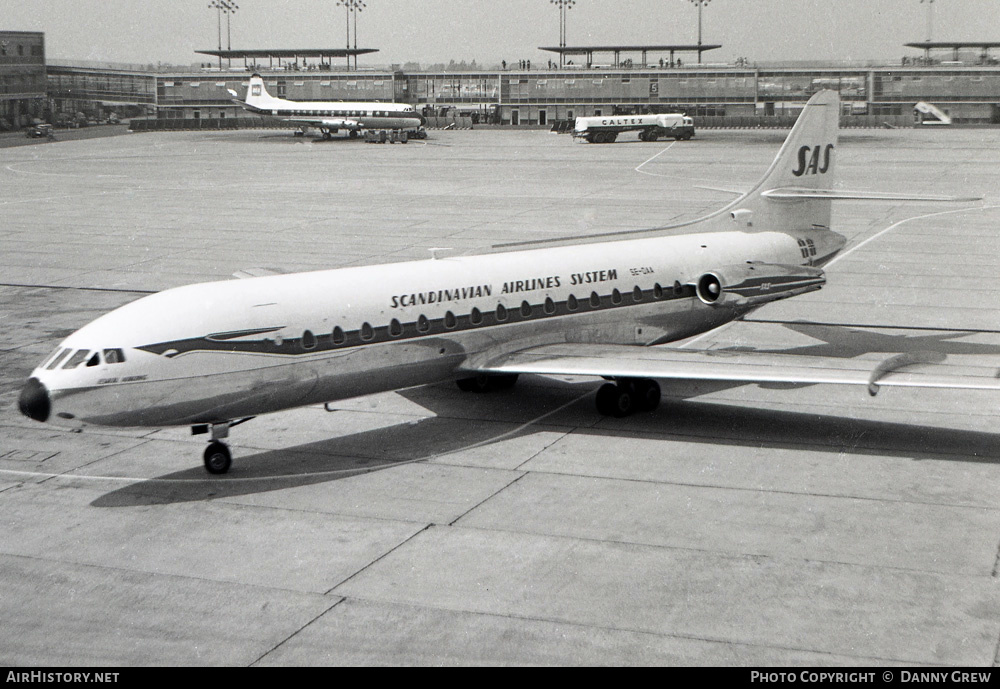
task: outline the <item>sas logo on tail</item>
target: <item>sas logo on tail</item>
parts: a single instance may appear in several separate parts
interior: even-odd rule
[[[256,97],[261,95],[261,89],[260,85],[254,85],[252,88],[252,96]]]
[[[818,145],[814,147],[806,146],[802,146],[798,152],[798,167],[792,171],[792,174],[798,177],[804,174],[823,174],[827,172],[830,166],[830,156],[831,152],[834,148],[834,144],[827,144],[825,147]]]

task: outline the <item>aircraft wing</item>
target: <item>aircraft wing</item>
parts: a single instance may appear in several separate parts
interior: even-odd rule
[[[316,128],[345,129],[361,129],[363,125],[357,120],[342,118],[324,118],[320,117],[314,118],[309,118],[295,117],[293,118],[282,118],[283,122]]]
[[[832,384],[867,386],[870,395],[876,395],[880,386],[945,388],[1000,391],[1000,368],[948,364],[945,355],[936,353],[911,353],[895,355],[881,361],[867,359],[824,357],[751,351],[706,350],[621,345],[567,344],[540,346],[502,355],[470,368],[482,373],[531,373],[536,374],[719,381],[743,383]]]

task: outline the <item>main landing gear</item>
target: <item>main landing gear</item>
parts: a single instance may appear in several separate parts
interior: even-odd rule
[[[472,377],[460,379],[456,381],[459,389],[465,392],[470,392],[483,393],[496,390],[503,390],[512,388],[516,383],[518,379],[518,374],[489,374],[479,373]]]
[[[660,386],[656,381],[649,379],[638,379],[622,378],[613,383],[606,383],[598,390],[596,398],[596,406],[599,413],[606,416],[612,416],[622,418],[637,412],[652,411],[658,407],[661,396]]]
[[[255,417],[249,417],[237,421],[212,424],[203,424],[192,426],[192,435],[203,434],[211,432],[212,439],[206,448],[203,455],[204,466],[210,474],[219,475],[227,473],[232,465],[232,457],[228,445],[221,440],[229,436],[229,429],[250,420]]]

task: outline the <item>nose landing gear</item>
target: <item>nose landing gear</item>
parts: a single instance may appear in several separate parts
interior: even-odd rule
[[[230,451],[227,445],[219,441],[214,441],[209,444],[204,453],[204,464],[207,471],[212,474],[224,474],[230,469],[232,461]]]
[[[219,475],[227,473],[232,465],[232,457],[228,446],[221,440],[228,437],[230,428],[249,421],[255,417],[248,417],[238,421],[209,424],[203,424],[192,426],[192,434],[203,434],[211,432],[212,439],[204,452],[203,457],[204,466],[210,474]]]

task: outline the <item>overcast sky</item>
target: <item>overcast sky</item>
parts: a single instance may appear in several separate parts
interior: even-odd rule
[[[703,42],[723,45],[705,60],[730,62],[738,56],[755,61],[796,60],[884,60],[896,63],[901,56],[920,54],[902,44],[927,39],[928,3],[917,0],[712,0],[703,11]],[[528,58],[542,65],[551,55],[536,48],[559,44],[559,12],[548,0],[365,0],[367,6],[358,19],[358,47],[378,48],[381,52],[360,60],[360,66],[415,61],[425,63],[470,60],[488,64]],[[202,59],[194,50],[217,48],[217,16],[207,0],[0,0],[0,29],[45,31],[47,58],[188,64]],[[697,39],[697,8],[690,0],[579,0],[568,14],[568,44],[694,43]],[[345,9],[333,0],[236,0],[241,8],[232,18],[232,48],[337,48],[345,46]],[[933,40],[1000,40],[1000,0],[934,0],[933,5]],[[222,21],[222,44],[226,47],[226,23]]]

